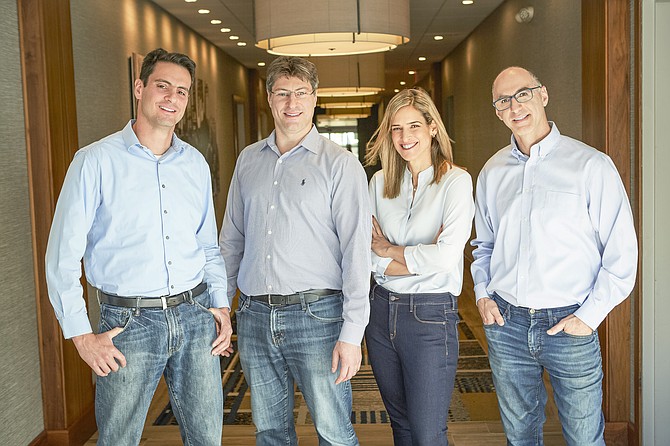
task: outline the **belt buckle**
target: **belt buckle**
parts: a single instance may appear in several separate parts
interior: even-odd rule
[[[266,295],[267,299],[266,301],[268,306],[274,306],[276,305],[272,303],[271,294],[268,294]]]

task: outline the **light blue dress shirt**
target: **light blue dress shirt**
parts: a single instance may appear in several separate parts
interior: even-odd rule
[[[93,286],[105,292],[118,295],[155,297],[176,294],[193,288],[203,281],[207,282],[213,306],[228,307],[225,265],[217,245],[217,232],[212,196],[209,168],[203,156],[194,148],[173,135],[171,148],[159,159],[148,149],[140,144],[130,121],[122,130],[79,150],[75,155],[66,175],[56,208],[46,253],[46,273],[49,296],[66,338],[92,332],[80,283],[82,256],[87,280]]]
[[[372,252],[372,272],[377,283],[392,291],[399,293],[450,293],[455,296],[461,295],[463,279],[463,255],[464,247],[470,237],[474,210],[472,181],[470,175],[461,168],[454,166],[445,173],[437,184],[432,183],[435,169],[431,166],[418,174],[417,191],[413,192],[412,175],[409,169],[405,169],[399,196],[393,199],[384,198],[384,174],[381,170],[372,177],[369,189],[372,211],[379,223],[384,234],[393,245],[405,246],[404,257],[410,275],[386,276],[385,272],[392,259],[379,257]],[[437,243],[433,243],[441,226]]]
[[[274,132],[266,139],[245,148],[239,156],[229,191],[227,206],[219,243],[226,262],[228,274],[228,296],[233,297],[237,286],[244,295],[290,294],[311,289],[341,289],[344,295],[343,326],[338,340],[360,345],[369,317],[369,299],[371,224],[366,175],[359,161],[354,155],[322,136],[313,128],[299,145],[282,155],[276,145]]]
[[[615,166],[607,155],[574,139],[561,135],[556,125],[550,123],[551,131],[544,139],[531,147],[529,158],[519,150],[513,136],[511,145],[500,150],[485,164],[477,180],[475,225],[477,236],[471,243],[477,247],[473,253],[475,259],[471,267],[477,299],[496,293],[512,305],[538,309],[561,307],[576,304],[582,305],[574,314],[591,328],[595,330],[611,310],[628,296],[634,286],[637,264],[637,242],[631,209],[626,192]]]

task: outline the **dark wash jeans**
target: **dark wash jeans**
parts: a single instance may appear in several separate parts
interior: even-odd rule
[[[400,294],[389,291],[376,284],[371,291],[371,317],[365,336],[371,365],[386,408],[391,420],[395,446],[447,446],[447,417],[455,379],[459,349],[457,329],[458,319],[457,298],[449,293]]]

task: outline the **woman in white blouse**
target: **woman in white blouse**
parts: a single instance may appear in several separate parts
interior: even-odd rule
[[[371,291],[371,317],[365,336],[371,365],[390,419],[396,446],[447,445],[447,418],[458,360],[457,299],[462,287],[464,246],[470,235],[474,210],[471,176],[453,163],[451,143],[436,107],[426,92],[419,89],[407,89],[394,96],[388,105],[382,122],[369,143],[366,160],[369,165],[381,160],[382,170],[374,174],[369,187],[373,219],[372,250],[372,270],[376,284]]]

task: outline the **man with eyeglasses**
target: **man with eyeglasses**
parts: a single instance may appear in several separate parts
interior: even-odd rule
[[[607,155],[574,139],[561,135],[555,123],[547,120],[545,109],[549,99],[547,90],[531,72],[519,67],[511,67],[502,71],[493,83],[493,103],[498,117],[512,131],[511,144],[497,152],[484,166],[477,180],[474,252],[472,271],[478,308],[484,324],[489,350],[489,357],[503,424],[509,445],[541,445],[547,395],[542,376],[545,370],[549,376],[567,445],[604,445],[604,418],[602,412],[602,363],[597,328],[610,311],[627,297],[634,286],[637,262],[637,241],[628,197],[615,166]]]
[[[229,297],[233,297],[236,287],[241,291],[237,312],[238,346],[243,370],[251,391],[251,402],[257,445],[297,445],[294,421],[294,383],[298,386],[311,414],[321,445],[357,445],[358,441],[350,420],[352,401],[350,380],[360,369],[362,339],[369,315],[369,284],[371,225],[366,176],[360,163],[354,155],[319,134],[312,123],[318,84],[316,66],[300,57],[279,57],[268,66],[266,87],[275,127],[269,137],[244,149],[240,155],[231,182],[220,242],[228,273]]]
[[[173,131],[186,110],[195,73],[195,63],[188,56],[159,48],[146,55],[133,90],[137,103],[137,118],[129,121],[123,129],[79,150],[70,165],[59,196],[46,252],[46,274],[49,296],[65,337],[72,340],[80,356],[96,374],[95,412],[99,435],[97,445],[134,446],[139,445],[150,403],[162,375],[166,379],[173,411],[178,421],[184,444],[220,446],[223,420],[223,397],[219,355],[229,356],[232,331],[226,287],[226,270],[218,246],[209,167],[203,155],[196,149],[178,138]],[[93,333],[87,314],[80,278],[82,256],[87,279],[101,305],[99,333]]]

